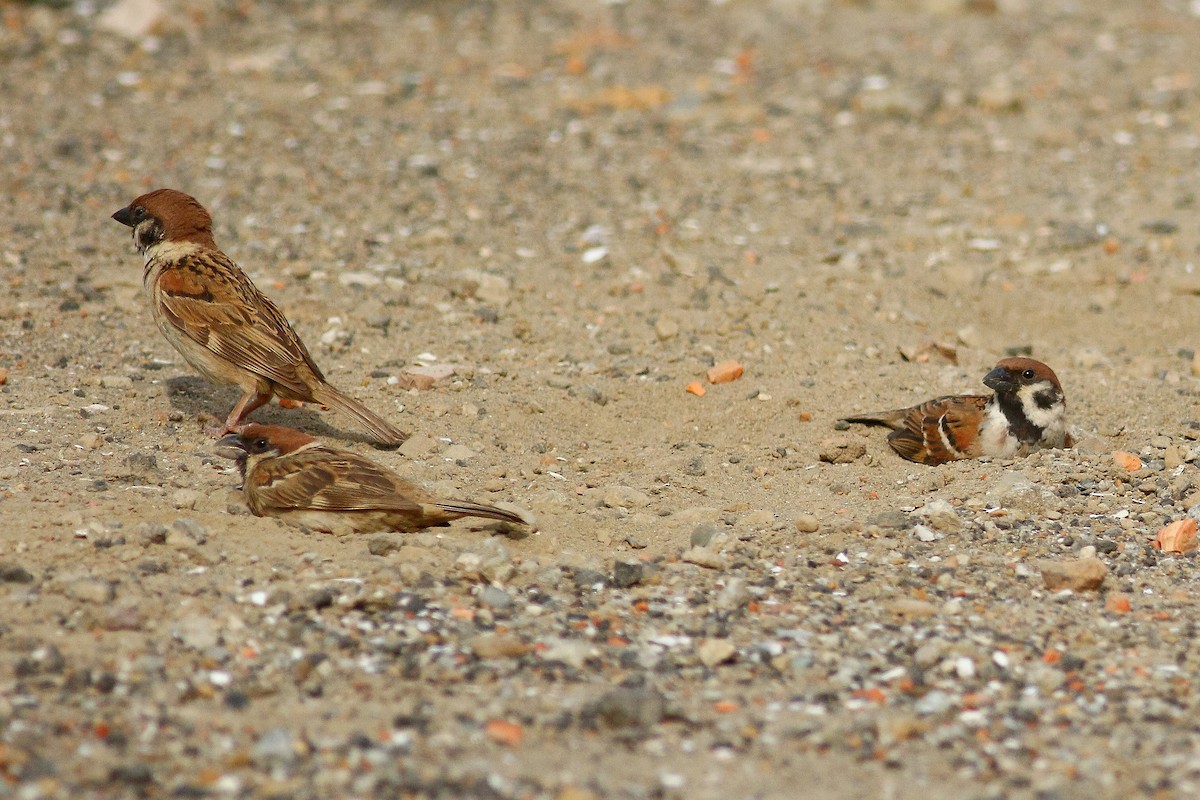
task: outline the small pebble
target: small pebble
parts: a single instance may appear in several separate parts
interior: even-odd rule
[[[619,588],[627,588],[639,584],[644,578],[644,565],[639,561],[616,561],[613,570],[613,585]]]
[[[733,658],[737,651],[736,646],[727,639],[705,639],[697,646],[697,656],[702,663],[709,668],[725,662]]]
[[[602,498],[603,505],[610,508],[643,508],[649,506],[651,501],[649,496],[643,492],[628,486],[615,485],[607,488],[604,492]]]
[[[683,561],[710,569],[719,570],[725,569],[727,565],[725,558],[718,552],[711,550],[706,547],[692,547],[683,552],[680,557]]]
[[[483,605],[495,609],[506,609],[513,606],[513,599],[508,592],[500,588],[492,586],[485,586],[480,592],[478,596],[478,601]]]
[[[172,504],[176,509],[185,510],[190,510],[194,509],[200,497],[199,491],[191,489],[179,489],[172,494]]]
[[[801,533],[812,533],[820,530],[820,522],[817,516],[810,514],[800,514],[795,519],[794,524],[797,531]]]
[[[690,542],[693,547],[707,547],[717,538],[725,535],[725,529],[720,526],[712,524],[702,524],[695,527],[690,536]]]
[[[1108,570],[1103,561],[1094,557],[1065,561],[1054,561],[1046,559],[1039,561],[1037,565],[1047,589],[1054,591],[1069,589],[1076,591],[1098,590],[1103,582]]]
[[[866,455],[866,445],[862,440],[856,437],[829,437],[820,442],[818,452],[819,459],[823,462],[834,464],[851,464]]]
[[[646,689],[619,687],[604,694],[593,706],[593,713],[600,722],[610,728],[628,728],[633,727],[644,728],[656,725],[663,719],[666,713],[666,698],[660,693],[651,689]]]
[[[106,604],[112,602],[116,595],[115,586],[109,581],[96,578],[80,578],[67,583],[64,588],[64,594],[73,599],[85,602],[99,604]]]

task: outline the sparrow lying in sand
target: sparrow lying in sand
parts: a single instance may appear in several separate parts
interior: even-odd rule
[[[172,189],[161,189],[143,195],[111,216],[132,229],[133,240],[145,259],[143,282],[152,297],[153,316],[161,332],[195,369],[215,383],[238,385],[244,392],[216,435],[235,430],[250,413],[276,396],[284,400],[318,403],[347,414],[383,445],[396,446],[408,436],[329,384],[290,324],[274,303],[257,289],[248,276],[218,248],[213,238],[210,214],[192,197]]]
[[[1057,376],[1047,365],[1029,358],[1005,358],[983,378],[984,384],[995,391],[994,395],[941,396],[914,407],[845,417],[844,422],[882,425],[893,429],[887,438],[890,445],[903,459],[936,466],[954,460],[983,457],[1010,457],[1028,454],[1039,449],[1069,447],[1073,444],[1067,429],[1065,396]]]
[[[492,519],[517,525],[530,525],[529,521],[516,512],[473,502],[438,499],[382,466],[355,453],[326,446],[315,439],[291,428],[251,424],[218,440],[217,454],[236,460],[242,474],[244,496],[253,515],[278,517],[292,524],[320,531],[339,534],[386,531],[413,532],[429,527],[448,525],[453,520],[470,516]]]

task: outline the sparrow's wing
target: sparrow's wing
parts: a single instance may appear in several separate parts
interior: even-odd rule
[[[261,462],[247,477],[262,506],[279,510],[361,511],[380,510],[420,514],[420,503],[432,499],[422,490],[409,484],[389,470],[351,452],[316,447]]]
[[[183,258],[179,266],[164,271],[157,281],[157,297],[163,314],[186,336],[218,356],[305,396],[312,394],[304,379],[304,373],[310,371],[323,380],[322,375],[298,336],[273,302],[259,291],[233,262],[219,252],[208,251]]]
[[[955,460],[979,456],[978,431],[989,397],[976,395],[938,397],[908,410],[901,425],[888,436],[889,445],[905,459],[920,463],[936,465]]]

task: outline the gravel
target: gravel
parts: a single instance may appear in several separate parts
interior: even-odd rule
[[[8,168],[0,218],[0,407],[8,432],[1,461],[0,794],[8,796],[695,798],[754,796],[945,798],[1195,795],[1200,781],[1186,727],[1200,710],[1191,682],[1196,555],[1154,549],[1157,530],[1200,509],[1194,190],[1200,104],[1188,73],[1200,36],[1189,4],[962,2],[619,4],[247,4],[104,1],[7,4],[0,27],[0,145]],[[159,184],[190,191],[214,212],[216,239],[282,307],[333,382],[415,435],[396,452],[378,452],[319,409],[262,408],[255,415],[364,452],[443,496],[514,504],[537,515],[538,531],[521,539],[464,521],[423,534],[333,538],[250,515],[203,425],[233,406],[237,392],[197,377],[152,325],[127,233],[107,215]],[[1066,389],[1078,444],[1073,450],[928,468],[897,459],[879,428],[838,428],[837,418],[982,388],[980,376],[1005,353],[1028,352],[1054,366]],[[709,367],[736,361],[741,379],[707,384]]]

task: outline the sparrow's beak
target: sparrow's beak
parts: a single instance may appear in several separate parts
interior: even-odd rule
[[[216,442],[214,449],[215,453],[222,457],[234,460],[239,460],[247,457],[247,451],[240,435],[235,433],[231,433],[224,436]]]
[[[983,380],[984,384],[998,393],[1011,393],[1016,391],[1019,387],[1008,369],[1001,367],[997,367],[987,374]]]
[[[134,227],[135,223],[133,219],[133,213],[130,207],[127,206],[112,214],[112,218],[123,225],[130,227]]]

